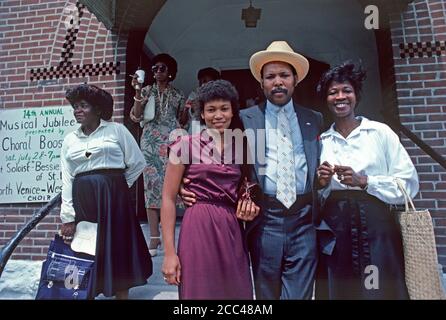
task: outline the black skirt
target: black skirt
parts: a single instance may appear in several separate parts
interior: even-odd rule
[[[75,222],[86,221],[98,223],[98,231],[95,261],[94,290],[93,297],[101,293],[107,296],[114,296],[116,292],[128,289],[135,286],[144,285],[152,273],[152,263],[145,239],[135,213],[131,206],[129,189],[122,170],[112,169],[108,170],[97,170],[78,174],[75,178],[73,184],[73,202],[75,213]]]
[[[363,191],[334,191],[327,200],[323,209],[323,217],[334,233],[337,242],[331,255],[321,254],[316,283],[316,299],[409,299],[404,276],[404,262],[401,235],[398,225],[387,204]]]

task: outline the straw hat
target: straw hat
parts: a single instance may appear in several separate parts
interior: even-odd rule
[[[76,229],[73,240],[71,244],[71,249],[76,252],[86,253],[90,255],[95,255],[96,248],[97,228],[97,223],[93,223],[85,221],[81,221],[76,225]]]
[[[274,41],[268,46],[266,50],[260,51],[253,54],[250,59],[249,63],[251,72],[257,81],[261,82],[261,71],[263,66],[268,63],[277,61],[281,62],[285,62],[293,66],[297,73],[298,78],[298,82],[302,81],[308,73],[309,67],[309,63],[307,59],[303,56],[293,51],[286,41]]]

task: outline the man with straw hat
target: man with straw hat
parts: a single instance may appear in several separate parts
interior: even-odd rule
[[[325,229],[317,217],[317,194],[315,185],[315,175],[318,164],[320,150],[317,138],[321,130],[323,120],[321,114],[297,105],[292,99],[294,88],[306,77],[309,67],[308,59],[297,53],[284,41],[273,41],[266,50],[253,53],[249,62],[252,74],[260,84],[267,99],[266,103],[251,107],[240,112],[245,129],[254,131],[255,140],[248,138],[250,154],[255,163],[252,173],[252,181],[257,181],[263,192],[262,214],[247,225],[247,238],[252,260],[256,299],[311,299],[317,262],[316,229]]]

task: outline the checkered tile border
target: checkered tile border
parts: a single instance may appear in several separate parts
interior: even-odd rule
[[[94,64],[79,65],[73,66],[71,60],[73,56],[73,51],[79,29],[77,28],[69,28],[63,46],[63,51],[61,55],[61,61],[58,66],[44,67],[35,69],[31,69],[30,74],[31,74],[30,79],[32,81],[57,79],[62,78],[75,78],[89,76],[120,74],[120,62],[106,62]],[[76,6],[79,12],[79,18],[82,17],[85,6],[77,1]]]
[[[402,43],[399,45],[400,51],[400,58],[414,58],[431,57],[435,55],[437,56],[446,55],[446,41],[436,41],[434,42],[422,42],[406,43]]]
[[[79,30],[78,28],[69,28],[67,34],[65,37],[65,42],[63,45],[64,50],[62,51],[61,56],[61,62],[58,64],[61,66],[67,65],[71,65],[71,61],[70,61],[73,56],[73,51]],[[76,6],[78,10],[79,24],[84,12],[85,6],[77,1]]]
[[[118,74],[120,73],[120,62],[111,62],[107,63],[105,62],[103,63],[91,64],[72,66],[60,66],[45,68],[39,68],[31,70],[31,81],[44,80],[63,78],[75,78],[88,76],[111,75],[115,73]]]
[[[71,61],[70,61],[73,56],[73,50],[75,46],[75,42],[77,39],[77,34],[79,30],[79,29],[75,28],[77,29],[70,28],[65,38],[66,40],[64,44],[63,43],[63,48],[64,48],[61,55],[62,61],[58,64],[61,66],[67,65],[71,65]]]

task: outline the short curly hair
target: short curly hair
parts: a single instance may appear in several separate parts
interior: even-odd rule
[[[94,107],[101,111],[100,116],[103,120],[108,120],[112,117],[113,111],[113,99],[110,93],[94,85],[86,84],[80,84],[67,90],[65,96],[72,106],[77,102],[84,100]]]
[[[330,69],[324,73],[318,83],[317,88],[317,92],[321,99],[326,100],[328,93],[328,89],[332,81],[334,81],[339,83],[348,82],[351,84],[354,89],[357,101],[358,103],[361,99],[362,87],[363,82],[366,78],[366,72],[363,68],[360,62],[356,64],[351,61],[346,61]]]
[[[164,63],[167,67],[168,69],[169,81],[173,81],[176,77],[177,73],[177,68],[178,68],[176,60],[171,56],[170,55],[165,53],[160,53],[162,54],[155,55],[152,59],[152,66],[159,62]]]
[[[197,79],[204,78],[202,77],[209,76],[213,80],[217,80],[221,78],[220,72],[217,70],[211,67],[207,67],[207,68],[200,69],[197,74]]]
[[[199,87],[198,92],[198,100],[200,108],[200,113],[204,113],[204,107],[205,103],[215,100],[220,100],[230,101],[232,110],[233,116],[229,129],[241,128],[241,122],[239,112],[239,97],[238,93],[236,89],[229,81],[220,79],[208,82]],[[203,118],[200,122],[204,123]]]

